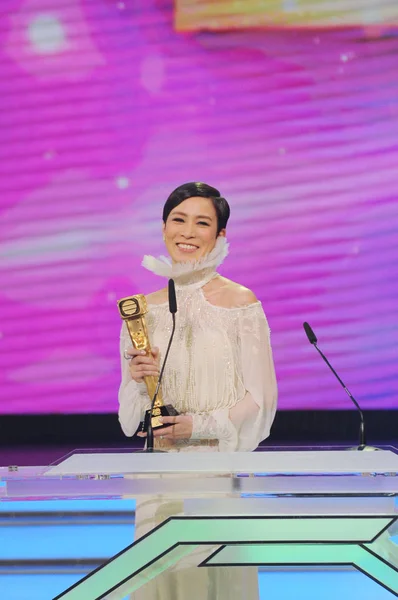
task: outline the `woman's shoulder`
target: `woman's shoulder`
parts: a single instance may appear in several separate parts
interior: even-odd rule
[[[205,292],[208,301],[217,306],[228,308],[242,308],[258,304],[258,301],[254,293],[248,288],[238,283],[224,277],[219,276],[211,282],[212,284]]]
[[[151,306],[161,305],[165,303],[167,303],[168,299],[167,288],[161,288],[163,289],[145,295],[148,304],[153,305]]]

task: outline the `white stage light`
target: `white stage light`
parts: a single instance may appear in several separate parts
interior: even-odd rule
[[[119,189],[127,189],[130,185],[130,181],[128,177],[118,177],[116,180],[116,184]]]
[[[29,25],[28,30],[28,36],[32,45],[37,52],[42,54],[59,52],[65,48],[66,36],[65,28],[60,20],[56,16],[45,14],[41,14],[34,18]]]

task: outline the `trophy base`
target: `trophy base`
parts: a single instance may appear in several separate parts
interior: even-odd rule
[[[172,405],[164,405],[160,407],[155,407],[158,411],[160,408],[161,415],[152,415],[152,430],[168,427],[172,424],[164,424],[158,421],[160,416],[164,417],[175,416],[179,414],[176,410]],[[141,431],[146,433],[148,429],[150,410],[146,410],[144,421],[141,426]]]

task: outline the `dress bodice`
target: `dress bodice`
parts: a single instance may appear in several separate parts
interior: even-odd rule
[[[202,412],[234,406],[245,394],[242,371],[240,331],[243,319],[255,332],[257,318],[262,312],[260,303],[242,308],[229,309],[215,306],[207,302],[202,288],[190,289],[176,287],[176,293],[178,310],[176,316],[176,329],[162,383],[162,391],[165,402],[173,404],[180,413]],[[149,305],[149,311],[146,319],[152,347],[157,346],[160,350],[160,358],[164,357],[172,327],[172,320],[168,308],[168,303],[157,305]],[[126,345],[131,345],[126,331]]]

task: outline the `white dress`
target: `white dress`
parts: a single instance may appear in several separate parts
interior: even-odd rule
[[[215,269],[225,256],[227,244],[220,242],[203,261],[188,266],[174,265],[163,269],[158,261],[151,258],[142,264],[159,274],[164,274],[175,279],[177,301],[176,330],[162,382],[162,391],[165,404],[172,404],[180,414],[190,414],[193,418],[193,431],[191,439],[173,442],[155,438],[155,447],[171,451],[253,451],[268,435],[276,412],[277,388],[270,341],[270,331],[260,302],[244,306],[225,308],[210,304],[204,294],[202,287],[216,275]],[[190,568],[180,562],[177,567],[158,577],[133,594],[133,599],[160,600],[203,600],[258,599],[257,570],[253,568]],[[126,436],[134,435],[150,403],[145,384],[138,384],[131,379],[128,362],[124,358],[124,352],[131,344],[127,329],[123,324],[120,347],[122,367],[122,380],[119,393],[119,420]],[[136,540],[169,516],[182,511],[182,498],[139,498],[136,510]],[[167,303],[150,306],[146,318],[151,345],[159,347],[161,358],[165,352],[170,335],[172,322]],[[203,549],[195,564],[202,561],[208,549]]]

